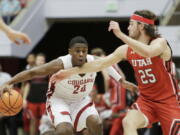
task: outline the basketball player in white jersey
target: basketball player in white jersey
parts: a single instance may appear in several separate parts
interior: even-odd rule
[[[89,93],[90,93],[94,84],[96,74],[94,71],[93,73],[81,74],[72,76],[60,82],[56,83],[49,83],[49,89],[47,93],[47,112],[51,119],[51,120],[55,127],[58,135],[73,135],[75,130],[77,132],[83,131],[85,128],[87,133],[91,135],[103,135],[101,121],[92,101],[89,97]],[[24,81],[29,80],[35,77],[45,75],[51,75],[62,69],[67,69],[76,66],[80,66],[87,62],[93,61],[95,57],[91,55],[87,55],[88,49],[88,43],[83,37],[79,36],[72,39],[69,44],[69,54],[58,58],[46,64],[42,65],[20,73],[15,76],[3,86],[0,89],[1,92],[7,89],[7,86],[20,82]],[[112,67],[108,68],[108,73],[118,81],[121,81],[121,77]],[[136,86],[126,81],[123,81],[126,86],[131,89],[135,88]]]

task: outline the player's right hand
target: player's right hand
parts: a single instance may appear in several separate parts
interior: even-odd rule
[[[10,92],[12,87],[13,86],[5,84],[1,86],[0,87],[0,96],[5,92]]]
[[[113,32],[117,38],[118,36],[119,38],[119,34],[123,32],[121,30],[119,24],[119,23],[115,21],[110,21],[108,29],[109,33],[110,31],[114,31]]]

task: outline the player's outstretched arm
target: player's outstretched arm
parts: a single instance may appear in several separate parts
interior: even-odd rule
[[[108,30],[110,31],[112,30],[114,34],[131,48],[137,53],[142,56],[146,57],[150,57],[159,56],[164,52],[167,46],[167,43],[165,39],[163,38],[158,38],[154,40],[151,44],[152,45],[148,45],[133,39],[122,32],[119,26],[118,22],[112,21],[111,20],[109,26]]]
[[[5,85],[11,85],[16,83],[23,82],[29,80],[30,80],[35,77],[41,76],[45,76],[50,75],[58,71],[59,70],[64,68],[63,65],[62,61],[60,59],[56,59],[48,63],[32,68],[32,69],[21,72],[14,76],[12,79],[5,83]],[[1,88],[0,90],[1,92]]]
[[[17,31],[16,31],[12,29],[7,25],[3,22],[2,18],[0,18],[0,29],[4,32],[5,32],[9,39],[13,42],[18,45],[20,45],[20,41],[19,40],[23,41],[23,43],[28,44],[32,43],[31,42],[30,38],[24,33]]]
[[[102,70],[124,59],[126,59],[126,54],[128,46],[127,45],[123,45],[123,46],[118,47],[113,53],[105,57],[94,60],[94,61],[83,64],[83,66],[79,67],[69,68],[71,69],[62,70],[53,75],[50,80],[51,82],[55,82],[58,81],[63,80],[75,74],[79,74],[91,72],[97,72]]]

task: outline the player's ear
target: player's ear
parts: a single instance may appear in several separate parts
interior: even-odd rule
[[[145,24],[142,23],[141,22],[139,26],[140,30],[144,30]]]
[[[72,54],[72,49],[70,47],[68,50],[69,55],[70,54]]]

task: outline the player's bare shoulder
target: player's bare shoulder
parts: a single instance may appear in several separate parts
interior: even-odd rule
[[[163,50],[162,54],[159,56],[166,61],[168,61],[171,57],[172,53],[171,55],[171,49],[169,45],[168,44],[167,40],[164,38],[160,37],[155,39],[151,42],[150,46],[151,45],[156,45],[157,44],[161,46]]]
[[[119,46],[114,52],[114,54],[118,57],[120,58],[118,59],[126,60],[127,58],[128,45],[126,44]]]
[[[52,61],[51,62],[52,65],[56,66],[56,68],[60,69],[64,69],[64,65],[62,60],[58,58]]]
[[[150,45],[159,43],[159,44],[163,45],[167,45],[167,43],[166,39],[162,37],[159,37],[153,40],[152,41],[150,44]]]
[[[58,59],[55,59],[45,64],[40,67],[39,66],[39,70],[38,68],[39,72],[45,72],[49,74],[52,74],[62,69],[64,69],[64,66],[62,60],[57,58]]]

